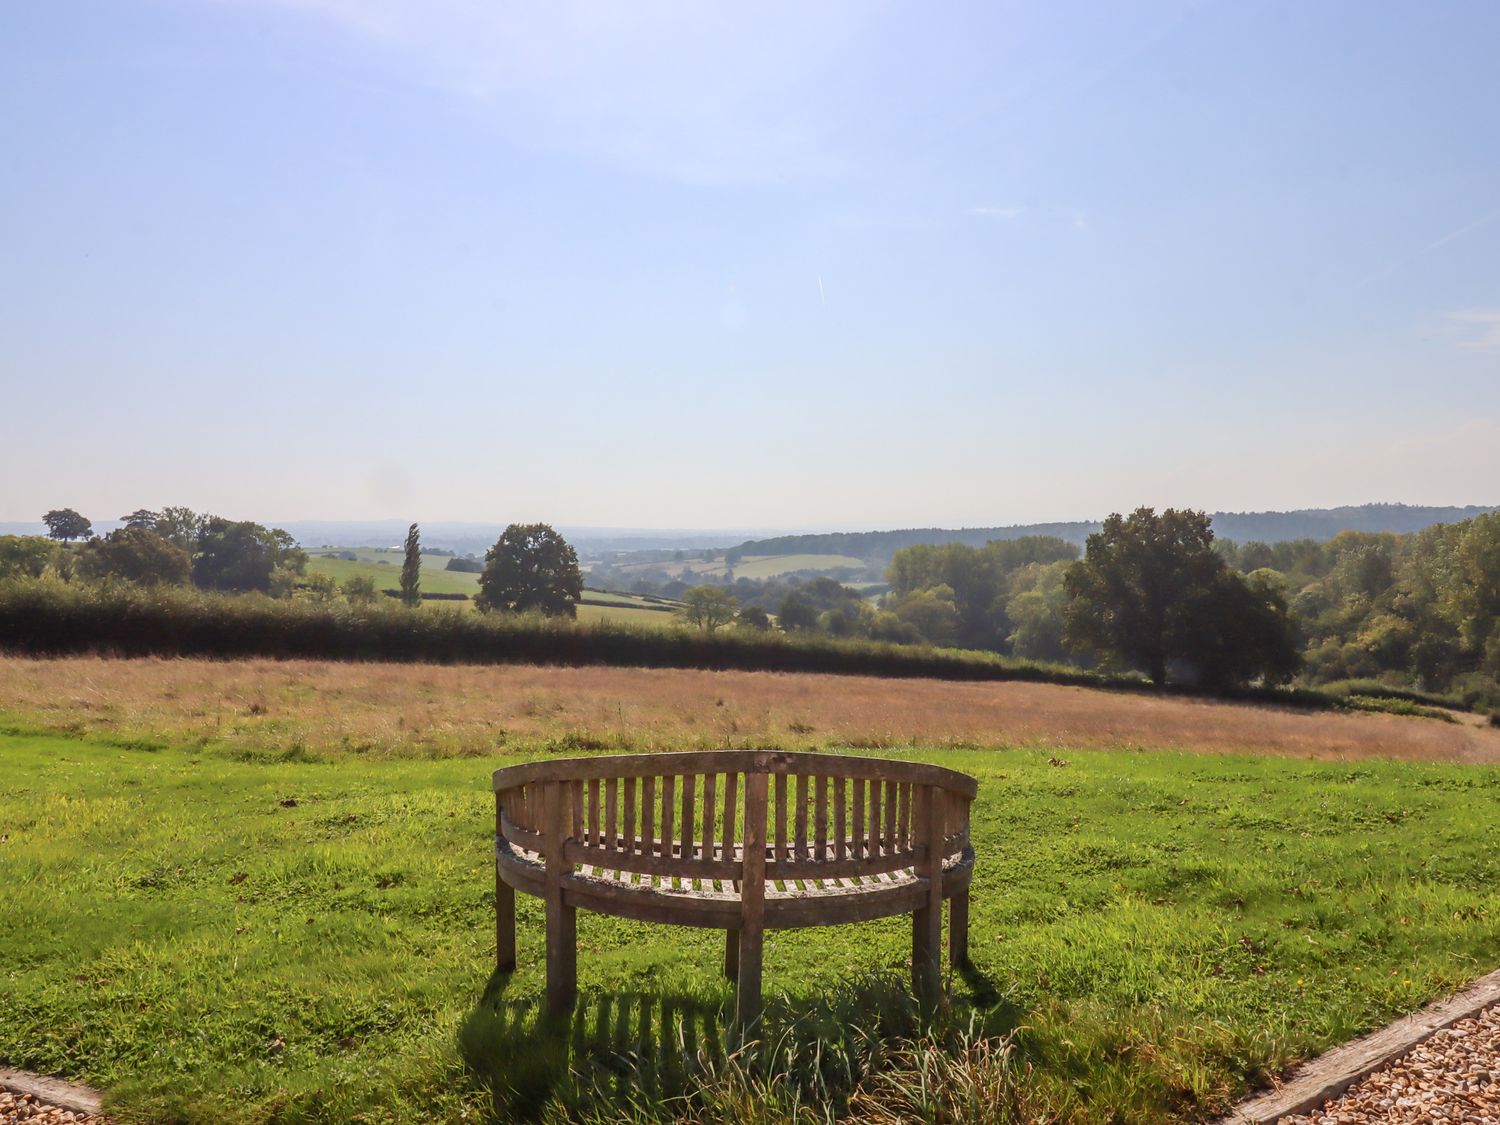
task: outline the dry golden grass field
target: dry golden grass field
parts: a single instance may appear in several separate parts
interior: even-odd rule
[[[891,748],[910,746],[1171,749],[1339,760],[1377,758],[1500,764],[1500,733],[1467,716],[1455,723],[1392,715],[1321,712],[1039,684],[985,683],[751,672],[514,666],[478,667],[259,660],[103,659],[90,657],[43,660],[0,657],[0,710],[12,723],[43,730],[149,740],[202,741],[260,751],[345,751],[376,754],[482,755],[539,748],[651,749],[736,746]]]

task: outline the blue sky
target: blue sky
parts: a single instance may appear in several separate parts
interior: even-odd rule
[[[869,527],[1006,523],[1095,516],[1144,504],[1256,510],[1364,502],[1497,503],[1500,492],[1500,5],[1481,3],[506,5],[475,0],[53,0],[0,7],[0,337],[0,520],[28,520],[64,504],[97,518],[175,502],[244,518],[536,519],[602,526]]]

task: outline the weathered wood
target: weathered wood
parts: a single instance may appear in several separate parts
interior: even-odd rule
[[[725,804],[723,818],[722,848],[726,856],[732,855],[738,838],[736,829],[739,776],[737,772],[731,770],[725,774]]]
[[[619,836],[618,801],[619,779],[610,778],[604,780],[605,794],[605,810],[603,843],[610,848],[620,847]]]
[[[639,850],[639,840],[636,832],[637,778],[624,778],[623,783],[623,799],[624,803],[623,820],[623,836],[622,847],[633,854]]]
[[[662,787],[661,855],[669,857],[675,855],[674,825],[675,817],[676,775],[668,774],[661,778]]]
[[[601,778],[592,778],[587,781],[588,795],[587,842],[597,847],[600,843],[600,796]]]
[[[816,860],[820,863],[827,859],[828,837],[828,777],[824,774],[819,774],[815,780],[815,788],[814,805],[815,809],[814,824],[814,842],[813,853]]]
[[[969,888],[967,884],[956,891],[949,900],[949,963],[952,968],[957,968],[968,964],[968,924]]]
[[[545,785],[544,801],[546,873],[547,969],[546,995],[548,1011],[560,1015],[572,1009],[576,998],[576,908],[564,903],[562,881],[566,865],[563,852],[565,831],[562,782],[550,782]]]
[[[942,911],[942,829],[937,791],[931,786],[919,784],[914,793],[914,815],[917,837],[915,873],[925,892],[920,906],[913,912],[912,969],[914,990],[923,1006],[929,1009],[935,1006],[940,995],[940,946]]]
[[[794,855],[799,859],[805,858],[808,854],[807,826],[808,822],[808,776],[804,774],[797,774],[795,780]]]
[[[572,1006],[576,996],[576,910],[580,907],[617,917],[725,930],[725,972],[736,980],[736,1021],[744,1029],[759,1017],[765,930],[853,922],[907,912],[913,917],[913,981],[925,1006],[939,996],[943,899],[951,898],[947,954],[955,966],[967,961],[967,916],[973,853],[969,843],[969,809],[974,780],[938,767],[827,755],[735,751],[550,760],[496,771],[496,961],[503,970],[515,967],[515,894],[519,891],[544,898],[547,923],[547,1007],[556,1013]],[[722,810],[718,774],[724,772]]]
[[[860,856],[864,854],[865,831],[864,825],[866,809],[865,788],[867,780],[859,776],[852,780],[851,792],[852,816],[852,828],[850,840],[850,848],[853,855]]]
[[[516,912],[514,888],[505,882],[501,874],[498,854],[495,859],[496,925],[496,962],[498,971],[509,972],[516,968],[515,919]],[[503,838],[503,821],[505,817],[505,803],[501,794],[496,793],[496,847]]]
[[[703,811],[701,834],[701,857],[707,860],[713,859],[715,852],[716,804],[717,774],[709,773],[704,776]]]
[[[778,773],[775,778],[775,812],[774,816],[775,828],[774,837],[775,841],[774,858],[779,861],[787,860],[787,827],[788,823],[787,794],[787,775]]]
[[[971,798],[977,793],[977,782],[970,776],[943,767],[909,761],[790,751],[698,751],[660,754],[631,754],[578,758],[553,758],[502,768],[494,773],[494,789],[510,788],[520,784],[582,776],[599,778],[675,774],[713,770],[781,774],[826,772],[833,776],[893,779],[938,786]]]
[[[570,841],[564,844],[564,856],[571,864],[590,865],[605,870],[627,872],[665,878],[688,879],[725,879],[738,877],[740,865],[736,860],[719,858],[708,859],[692,854],[691,848],[686,855],[659,854],[668,850],[665,844],[654,845],[659,851],[630,852],[623,849],[595,848],[583,842]]]
[[[759,1020],[761,1010],[767,807],[767,775],[763,773],[747,774],[744,825],[743,872],[741,879],[741,916],[736,997],[736,1024],[744,1034]]]
[[[653,851],[655,836],[656,812],[656,780],[654,776],[646,776],[642,782],[643,789],[642,820],[642,836],[641,853],[649,855]]]
[[[738,977],[740,932],[737,927],[725,930],[725,948],[723,966],[723,973],[726,979],[736,982]]]

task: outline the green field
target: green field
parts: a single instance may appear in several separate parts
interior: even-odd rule
[[[829,571],[845,568],[864,568],[863,560],[847,556],[816,554],[793,554],[772,556],[746,556],[733,567],[734,575],[755,580],[766,580],[801,571]],[[623,571],[636,573],[652,570],[662,570],[691,582],[695,577],[722,578],[728,569],[722,555],[712,560],[694,559],[678,562],[640,563],[621,567]]]
[[[758,580],[764,580],[799,571],[828,571],[847,567],[861,568],[865,565],[862,560],[853,557],[834,555],[800,554],[772,556],[746,556],[733,568],[735,576]],[[724,567],[719,567],[719,573],[723,573]]]
[[[531,1023],[543,980],[540,904],[521,898],[519,972],[493,983],[490,770],[503,759],[365,759],[350,750],[299,743],[295,752],[64,739],[12,731],[0,736],[8,783],[0,793],[0,949],[0,1063],[102,1084],[120,1121],[323,1122],[476,1121],[492,1115],[486,1074],[586,1118],[591,1097],[643,1099],[644,1076],[612,1055],[616,1083],[601,1092],[547,1084],[549,1050],[580,1043],[574,1065],[587,1066],[594,1020],[613,1027],[616,996],[711,1014],[729,993],[716,971],[722,936],[579,915],[581,1021],[558,1040],[539,1035]],[[972,942],[977,975],[952,977],[958,1022],[975,1011],[981,1035],[1012,1029],[1009,1095],[1034,1111],[1097,1124],[1205,1120],[1253,1080],[1395,1016],[1500,963],[1500,769],[1399,763],[1329,764],[1174,754],[948,750],[914,754],[979,776]],[[768,936],[766,989],[801,1008],[872,971],[903,975],[910,926],[900,920]],[[759,1086],[737,1120],[784,1120],[788,1085]],[[825,1049],[862,1032],[849,1017]],[[596,1120],[622,1116],[606,1102]]]
[[[306,573],[327,575],[340,584],[355,576],[370,576],[378,590],[399,588],[402,551],[370,548],[328,548],[309,555]],[[678,623],[672,613],[651,606],[661,604],[635,595],[612,593],[585,589],[585,601],[609,604],[579,604],[577,618],[583,622],[606,622],[654,626],[668,626]],[[463,593],[473,597],[478,591],[478,574],[445,570],[448,556],[422,555],[420,587],[424,593]],[[429,600],[423,603],[424,608],[472,609],[472,601]],[[360,556],[357,560],[331,558],[327,554],[348,551]]]
[[[309,553],[306,573],[327,575],[341,584],[353,576],[371,577],[377,590],[398,589],[403,556],[400,550],[380,550],[368,548],[333,548]],[[423,555],[420,576],[420,589],[428,593],[464,593],[472,596],[478,589],[478,574],[445,570],[449,559],[445,556]],[[329,552],[351,551],[360,557],[357,561],[326,557]]]

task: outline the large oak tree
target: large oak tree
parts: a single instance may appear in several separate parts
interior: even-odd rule
[[[576,617],[576,606],[582,592],[582,578],[575,549],[548,524],[510,524],[487,554],[474,605],[482,611],[539,612],[551,616]]]
[[[1281,594],[1269,584],[1249,582],[1229,569],[1214,549],[1209,517],[1203,512],[1140,508],[1127,518],[1115,513],[1087,541],[1084,559],[1069,569],[1066,579],[1065,639],[1071,648],[1090,652],[1106,661],[1144,671],[1157,686],[1167,682],[1169,666],[1178,665],[1203,686],[1223,688],[1239,685],[1258,678],[1267,683],[1280,683],[1296,671],[1299,663],[1295,636]]]

